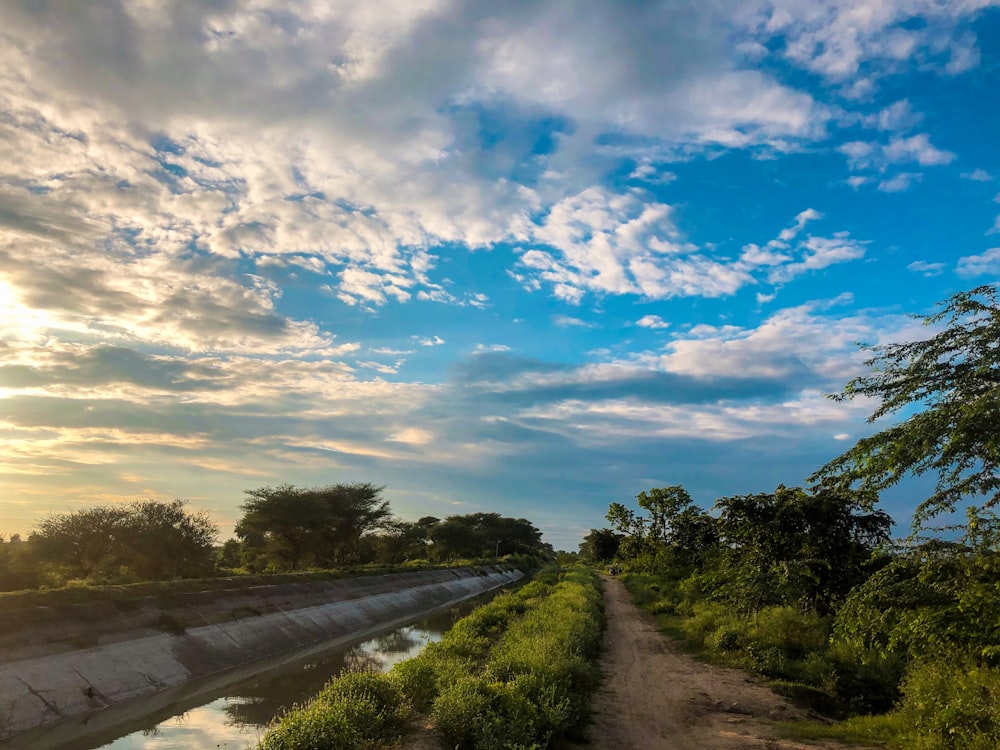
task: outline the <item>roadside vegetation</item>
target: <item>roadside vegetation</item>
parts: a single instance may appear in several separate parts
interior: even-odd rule
[[[779,486],[772,492],[722,497],[709,513],[694,504],[682,486],[656,488],[639,494],[634,507],[612,502],[607,515],[611,528],[592,530],[581,546],[581,556],[595,563],[620,565],[635,602],[656,615],[661,625],[706,658],[746,668],[768,679],[777,689],[845,722],[830,725],[815,723],[787,726],[787,732],[803,738],[829,737],[914,750],[983,750],[1000,747],[1000,522],[992,509],[1000,499],[1000,308],[995,287],[982,287],[952,297],[938,313],[923,319],[933,330],[929,339],[872,348],[872,374],[852,380],[835,400],[869,396],[878,403],[871,419],[900,414],[902,421],[862,440],[816,472],[807,488]],[[934,476],[935,491],[918,505],[913,533],[904,540],[892,541],[890,516],[877,509],[879,494],[908,474]],[[951,523],[934,527],[940,517]]]
[[[531,521],[488,513],[449,516],[444,519],[428,516],[411,523],[394,517],[382,488],[366,482],[306,488],[286,484],[247,490],[235,537],[218,546],[218,527],[204,511],[189,511],[182,499],[166,502],[145,499],[116,505],[96,505],[44,518],[26,540],[16,534],[7,539],[0,535],[0,592],[102,585],[122,585],[159,581],[198,580],[204,590],[213,586],[205,581],[216,577],[267,576],[337,570],[369,570],[375,572],[405,567],[446,566],[502,557],[551,557],[553,553]]]
[[[603,626],[599,581],[593,573],[579,567],[560,574],[554,566],[544,569],[518,591],[501,595],[456,623],[439,642],[430,644],[417,657],[397,664],[386,674],[346,673],[330,682],[313,701],[277,719],[258,746],[262,750],[297,750],[333,747],[356,750],[384,747],[395,741],[416,724],[429,724],[447,747],[474,750],[515,750],[546,747],[579,727],[586,714],[589,696],[600,679],[595,665]]]

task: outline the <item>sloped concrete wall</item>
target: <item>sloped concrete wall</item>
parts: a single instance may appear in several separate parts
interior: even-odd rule
[[[103,608],[103,615],[89,606],[74,605],[62,611],[21,613],[22,626],[0,628],[0,741],[45,724],[76,717],[287,653],[292,654],[319,644],[329,648],[520,579],[520,571],[453,569],[387,575],[178,595],[169,605],[153,601]]]

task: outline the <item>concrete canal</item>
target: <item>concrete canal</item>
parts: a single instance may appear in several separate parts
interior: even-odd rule
[[[215,592],[214,616],[204,625],[194,626],[192,604],[173,610],[173,619],[184,613],[188,626],[176,633],[147,633],[134,613],[131,633],[115,627],[85,649],[71,646],[80,643],[80,624],[61,623],[61,637],[40,638],[38,632],[22,634],[21,658],[0,663],[0,700],[6,715],[0,718],[0,747],[11,750],[59,748],[83,750],[106,746],[118,750],[215,747],[239,750],[254,744],[267,724],[282,708],[308,699],[345,666],[385,668],[414,654],[448,628],[454,619],[500,588],[522,577],[518,571],[461,569],[362,578],[311,585],[294,591],[280,586],[254,593],[244,590],[226,597]],[[233,607],[253,613],[235,619],[219,614]],[[324,600],[317,602],[318,590],[323,590]]]

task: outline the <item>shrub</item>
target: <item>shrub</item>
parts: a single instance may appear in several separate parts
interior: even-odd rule
[[[733,617],[726,608],[719,604],[697,603],[692,608],[690,616],[681,625],[686,638],[693,645],[699,648],[711,647],[711,638],[717,630],[725,626],[734,626],[738,628]]]
[[[369,672],[347,672],[330,682],[313,701],[303,708],[296,708],[279,719],[269,730],[259,745],[260,750],[323,750],[334,747],[346,750],[367,750],[399,735],[408,716],[398,686],[384,674]]]
[[[899,711],[907,728],[907,746],[917,750],[994,750],[1000,746],[1000,670],[976,665],[960,658],[915,664],[907,673],[902,686],[903,698]]]
[[[826,650],[828,640],[828,624],[814,612],[803,612],[793,607],[777,606],[763,609],[758,616],[753,640],[762,648],[773,648],[781,650],[786,657],[797,660],[810,653]]]

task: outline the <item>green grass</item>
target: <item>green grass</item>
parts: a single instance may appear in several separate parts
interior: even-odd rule
[[[905,719],[898,714],[884,714],[875,716],[858,716],[833,724],[806,721],[780,723],[777,728],[785,738],[801,740],[813,740],[832,739],[849,745],[858,744],[873,746],[884,746],[901,750],[907,748],[905,736],[906,724]]]
[[[363,704],[354,708],[342,697],[341,681],[363,679],[349,674],[333,680],[310,704],[293,710],[275,722],[259,745],[260,750],[308,750],[326,748],[365,750],[396,741],[404,731],[407,719],[421,714],[429,717],[448,747],[469,750],[525,750],[548,747],[553,740],[572,731],[584,718],[590,694],[600,679],[595,663],[603,627],[602,599],[596,575],[576,568],[562,575],[550,568],[516,591],[500,595],[455,624],[439,642],[429,644],[418,656],[395,665],[388,674],[365,676],[364,691],[352,693]]]

